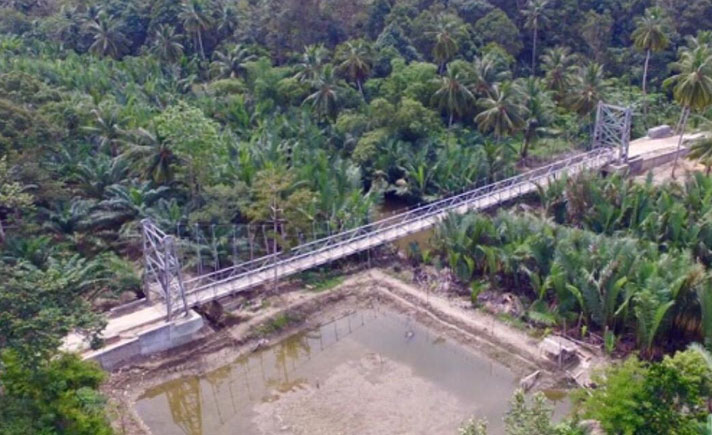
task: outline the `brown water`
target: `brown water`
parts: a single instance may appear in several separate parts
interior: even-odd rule
[[[277,344],[239,359],[224,367],[197,377],[187,377],[161,385],[146,392],[136,405],[138,413],[155,434],[309,434],[456,433],[460,423],[472,416],[487,417],[493,433],[502,433],[501,419],[508,408],[508,401],[517,384],[514,374],[502,365],[453,343],[406,316],[389,311],[362,310],[308,332],[298,334]]]

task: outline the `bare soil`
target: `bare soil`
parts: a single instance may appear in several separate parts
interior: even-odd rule
[[[151,432],[134,411],[134,403],[146,389],[177,378],[204,373],[223,366],[269,342],[277,342],[290,335],[338,318],[359,307],[386,306],[414,317],[417,321],[467,348],[495,359],[521,377],[540,369],[544,373],[535,389],[545,389],[562,385],[568,376],[538,352],[536,339],[521,330],[504,323],[493,316],[472,308],[467,299],[410,285],[383,270],[373,269],[353,274],[335,288],[318,293],[288,285],[290,291],[263,298],[255,311],[244,309],[231,314],[238,323],[213,331],[209,330],[198,340],[185,346],[132,363],[113,372],[103,388],[114,410],[114,425],[118,433],[147,434]],[[327,433],[413,433],[413,427],[421,427],[429,433],[438,433],[459,423],[448,411],[455,413],[454,399],[437,392],[426,380],[415,380],[409,373],[409,367],[390,361],[380,361],[379,373],[374,372],[374,360],[364,359],[337,367],[321,386],[321,392],[316,396],[309,386],[276,402],[262,404],[259,408],[259,425],[267,433],[321,434]],[[403,401],[393,411],[376,419],[369,417],[367,426],[353,432],[353,421],[335,421],[333,427],[319,426],[331,406],[347,405],[363,410],[362,415],[379,415],[380,405],[396,399]],[[439,419],[418,421],[433,413],[412,411],[426,408],[437,402]],[[291,321],[285,328],[275,328],[273,320],[286,314]],[[286,428],[280,419],[288,415],[291,425]]]

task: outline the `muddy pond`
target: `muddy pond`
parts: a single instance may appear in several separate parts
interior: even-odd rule
[[[502,433],[502,418],[508,408],[508,400],[518,384],[515,375],[502,365],[438,335],[406,315],[387,310],[363,309],[245,356],[224,367],[197,377],[184,377],[149,390],[137,401],[136,410],[155,435],[182,434],[198,435],[239,434],[456,434],[459,425],[472,416],[486,417],[492,433]]]

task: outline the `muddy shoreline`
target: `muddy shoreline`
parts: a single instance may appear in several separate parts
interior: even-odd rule
[[[308,289],[291,289],[260,300],[261,309],[251,313],[236,312],[230,315],[243,320],[219,330],[207,328],[199,339],[187,345],[127,365],[111,373],[102,390],[109,398],[114,417],[114,425],[118,433],[133,434],[151,434],[149,428],[141,421],[134,407],[137,400],[147,389],[178,378],[205,373],[223,366],[269,343],[276,343],[290,335],[313,328],[342,316],[359,308],[386,307],[394,311],[407,314],[423,325],[443,335],[467,350],[493,359],[504,365],[520,378],[540,369],[543,374],[535,389],[545,389],[565,385],[566,374],[537,353],[537,340],[488,314],[472,309],[465,299],[443,294],[435,294],[405,281],[382,269],[372,269],[351,274],[336,287],[317,293]],[[286,318],[290,320],[276,329],[275,319]]]

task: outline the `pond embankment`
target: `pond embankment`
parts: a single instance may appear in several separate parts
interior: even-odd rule
[[[139,413],[135,404],[150,391],[172,382],[201,378],[251,355],[280,344],[285,338],[312,331],[357,312],[386,309],[407,318],[461,350],[504,367],[515,381],[507,383],[511,388],[502,388],[498,400],[505,404],[518,380],[537,370],[543,372],[533,389],[547,389],[565,384],[570,375],[545,356],[539,349],[539,339],[486,313],[473,309],[467,299],[431,291],[409,283],[404,277],[396,277],[393,270],[373,269],[355,273],[331,289],[293,288],[267,296],[232,302],[240,308],[227,314],[221,328],[207,328],[200,339],[182,347],[135,362],[112,373],[105,389],[118,409],[116,423],[128,433],[151,433],[145,408]],[[289,387],[290,394],[280,394],[280,399],[253,406],[250,418],[263,432],[282,419],[291,419],[291,433],[308,433],[296,429],[322,424],[302,413],[294,403],[301,403],[308,398],[315,409],[327,403],[342,402],[351,396],[356,397],[370,385],[374,393],[382,388],[398,396],[410,391],[414,397],[425,398],[441,394],[444,404],[450,399],[454,416],[459,409],[449,391],[438,390],[435,386],[439,381],[411,375],[414,367],[399,360],[398,354],[386,355],[369,347],[357,358],[328,365],[334,369],[314,383],[314,374],[308,371],[301,376],[312,381],[300,382]],[[389,363],[378,370],[390,370],[392,376],[379,378],[381,383],[378,389],[368,382],[377,382],[371,362],[374,354]],[[392,409],[388,415],[402,415],[389,421],[390,427],[375,425],[380,430],[397,430],[408,419],[404,410],[412,408],[412,404],[401,409]],[[383,393],[378,400],[384,400],[381,407],[371,399],[361,405],[345,409],[351,412],[381,411],[389,401],[389,394]],[[452,425],[461,423],[456,417],[448,418]],[[335,381],[339,379],[354,379],[353,383]],[[349,383],[359,391],[347,391]],[[368,420],[383,421],[374,414]],[[365,384],[357,379],[372,379]],[[407,341],[409,332],[403,337]]]

